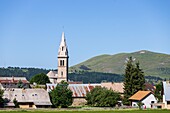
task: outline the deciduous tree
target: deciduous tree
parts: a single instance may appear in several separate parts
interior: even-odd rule
[[[105,88],[99,87],[95,87],[93,90],[86,95],[87,104],[92,106],[103,107],[112,107],[116,105],[120,99],[120,95],[118,93],[111,90],[109,90]]]
[[[57,107],[66,108],[71,105],[72,105],[73,100],[72,99],[72,92],[69,88],[68,90],[68,86],[67,82],[62,81],[62,82],[57,85],[55,89],[50,92],[50,95],[51,101],[54,107]]]
[[[34,82],[38,84],[45,85],[46,83],[50,83],[50,81],[47,75],[43,73],[39,73],[41,74],[38,74],[34,76],[30,79],[30,83],[34,83]]]

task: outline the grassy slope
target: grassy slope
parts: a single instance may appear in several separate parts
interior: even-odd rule
[[[151,51],[145,51],[145,53],[141,53],[141,51],[137,52],[131,53],[124,53],[113,55],[105,55],[97,56],[79,64],[74,66],[69,69],[74,70],[81,70],[78,68],[82,65],[84,65],[91,69],[90,71],[102,72],[111,73],[123,74],[124,73],[125,65],[125,60],[130,56],[134,56],[132,57],[136,58],[136,61],[139,61],[141,65],[140,65],[143,70],[144,70],[145,74],[145,75],[149,75],[163,77],[170,78],[170,55],[163,54],[159,53],[149,52]]]

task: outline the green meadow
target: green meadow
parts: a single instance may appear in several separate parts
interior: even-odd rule
[[[5,111],[7,110],[3,110],[1,111],[0,112],[1,113],[44,113],[42,112],[47,113],[170,113],[170,110],[9,110]]]

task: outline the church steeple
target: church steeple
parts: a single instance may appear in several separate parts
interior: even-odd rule
[[[68,51],[66,42],[64,33],[63,31],[60,45],[58,52],[58,70],[57,83],[61,82],[62,80],[67,81],[68,77],[67,78],[68,74],[68,60],[69,56],[68,55]]]
[[[68,51],[66,42],[65,37],[64,31],[62,34],[62,37],[59,49],[58,54],[58,56],[64,57],[68,56]]]

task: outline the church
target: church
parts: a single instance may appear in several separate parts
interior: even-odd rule
[[[48,74],[47,72],[47,76],[49,77],[51,83],[54,84],[60,83],[62,81],[68,81],[68,58],[69,60],[68,50],[67,46],[64,32],[63,31],[60,44],[58,52],[58,70],[56,71],[50,71]]]

